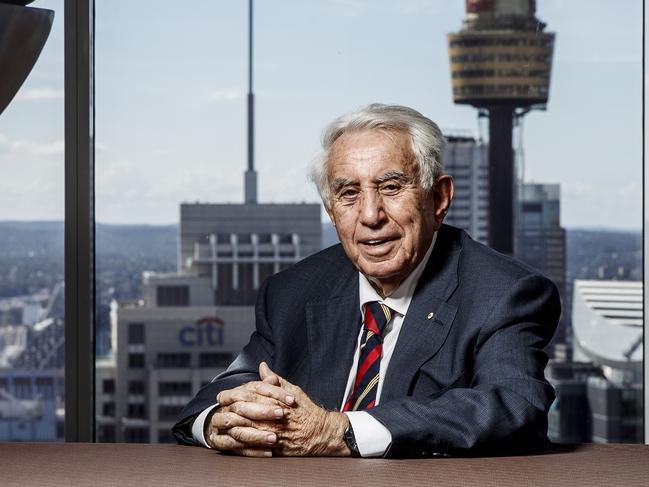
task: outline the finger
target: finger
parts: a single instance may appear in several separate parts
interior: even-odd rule
[[[226,451],[240,449],[249,447],[247,445],[233,438],[227,434],[212,433],[209,436],[208,442],[211,447],[217,450],[222,451]]]
[[[219,430],[225,430],[237,426],[244,426],[248,427],[252,426],[252,421],[235,413],[231,412],[224,412],[222,413],[216,413],[212,416],[211,421],[211,425],[214,429]]]
[[[273,455],[272,450],[263,449],[259,448],[244,448],[242,449],[236,449],[232,451],[235,453],[243,456],[252,457],[272,457]]]
[[[260,376],[266,382],[274,383],[277,382],[280,387],[293,395],[295,395],[300,389],[299,387],[294,385],[271,370],[269,366],[263,361],[260,365]]]
[[[231,411],[250,420],[277,420],[283,418],[285,414],[283,408],[273,405],[249,402],[235,402],[230,407]]]
[[[267,364],[266,362],[261,362],[259,366],[259,372],[261,380],[264,382],[279,386],[280,384],[279,376],[274,373]]]
[[[271,398],[290,406],[294,403],[295,398],[292,394],[288,394],[285,390],[280,387],[264,382],[255,381],[255,382],[246,383],[245,388],[260,395]]]
[[[271,432],[265,431],[250,427],[234,427],[227,431],[228,436],[248,446],[256,446],[267,447],[274,446],[277,441],[277,435]]]
[[[217,398],[219,405],[224,406],[229,406],[237,402],[256,402],[277,405],[275,401],[270,397],[265,396],[254,391],[252,387],[249,389],[245,386],[241,386],[234,389],[222,391],[219,394]],[[283,393],[285,396],[286,392]]]

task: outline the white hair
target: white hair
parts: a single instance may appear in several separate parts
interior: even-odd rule
[[[412,152],[418,165],[419,181],[422,188],[427,191],[431,189],[436,178],[442,174],[442,162],[444,146],[444,139],[441,131],[435,123],[415,110],[404,106],[374,103],[358,110],[341,116],[336,119],[325,128],[321,141],[323,152],[313,160],[310,171],[310,178],[315,184],[325,206],[329,209],[331,201],[330,187],[328,179],[328,167],[330,150],[335,141],[344,134],[351,132],[377,129],[407,132],[410,139]]]

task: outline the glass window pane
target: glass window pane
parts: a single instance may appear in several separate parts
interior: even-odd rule
[[[466,2],[333,2],[257,2],[255,8],[255,174],[247,170],[247,2],[195,1],[187,10],[161,2],[112,0],[96,3],[96,116],[97,302],[98,372],[115,379],[115,395],[104,394],[97,405],[114,403],[113,417],[103,416],[97,430],[99,441],[170,441],[168,430],[179,407],[234,359],[253,329],[255,295],[265,279],[338,240],[313,187],[306,182],[307,167],[319,150],[319,135],[326,124],[340,114],[375,101],[411,106],[439,123],[447,138],[445,169],[455,180],[455,199],[445,222],[466,230],[477,241],[488,244],[490,232],[489,126],[484,109],[454,102],[454,96],[550,96],[546,105],[534,104],[528,114],[521,106],[513,120],[514,188],[512,198],[514,256],[546,274],[559,288],[564,309],[556,336],[546,350],[551,360],[545,372],[558,393],[549,415],[550,438],[559,442],[635,442],[641,440],[642,345],[636,338],[642,334],[641,235],[642,113],[641,1],[619,9],[610,2],[520,2],[537,6],[536,16],[556,38],[448,40],[464,26]],[[486,76],[510,79],[533,78],[537,83],[526,92],[515,82],[497,89],[475,85]],[[594,320],[615,339],[593,342],[586,327]],[[243,203],[255,175],[257,179],[257,204]],[[475,66],[455,72],[456,62]]]
[[[0,22],[11,20],[16,26],[27,8],[47,9],[54,12],[54,21],[50,34],[32,70],[9,105],[0,115],[0,441],[63,441],[64,409],[64,275],[63,254],[64,182],[64,87],[63,0],[42,0],[31,3],[29,7],[1,5]],[[3,25],[0,29],[3,58],[18,46],[9,46],[6,34],[12,30]],[[4,70],[0,76],[5,84],[10,78]],[[26,39],[20,38],[21,47],[27,46]]]

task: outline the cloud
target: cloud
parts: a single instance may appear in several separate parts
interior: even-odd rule
[[[54,142],[45,144],[39,144],[34,146],[32,150],[35,155],[43,155],[47,156],[54,155],[59,155],[64,154],[65,145],[63,140],[59,140]]]
[[[372,9],[372,3],[364,0],[331,0],[328,6],[329,7],[329,11],[335,14],[346,17],[356,17],[361,15]]]
[[[100,142],[95,142],[94,147],[95,145],[95,151],[98,153],[106,153],[111,152],[112,148],[108,145]]]
[[[357,17],[368,14],[370,12],[380,12],[384,14],[411,15],[423,13],[437,15],[450,9],[449,2],[441,2],[433,0],[401,0],[398,2],[389,2],[386,4],[378,4],[375,2],[367,0],[330,0],[327,4],[326,10],[335,15],[346,17]]]
[[[60,140],[44,143],[39,143],[35,141],[26,139],[17,139],[13,140],[4,134],[0,134],[0,152],[17,153],[26,153],[39,156],[45,156],[62,155],[64,152],[64,141]]]
[[[28,89],[20,90],[16,96],[16,100],[29,101],[37,101],[56,100],[60,100],[64,98],[64,94],[62,90],[51,88],[34,88],[32,89]]]
[[[618,195],[622,197],[632,198],[636,197],[641,196],[642,192],[642,186],[640,182],[631,182],[619,187],[617,190]]]
[[[561,188],[564,196],[568,198],[574,197],[577,198],[584,197],[588,195],[592,192],[592,188],[590,184],[579,181],[572,182],[561,182]]]
[[[208,96],[208,100],[217,102],[222,101],[230,101],[242,98],[243,94],[240,90],[236,88],[225,90],[214,90],[210,92]]]

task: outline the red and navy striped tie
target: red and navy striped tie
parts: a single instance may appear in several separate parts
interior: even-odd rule
[[[374,300],[366,305],[364,315],[364,331],[361,341],[361,346],[358,367],[352,393],[343,408],[343,412],[369,409],[375,406],[379,379],[380,363],[382,352],[382,334],[385,326],[390,320],[392,316],[392,309]]]

